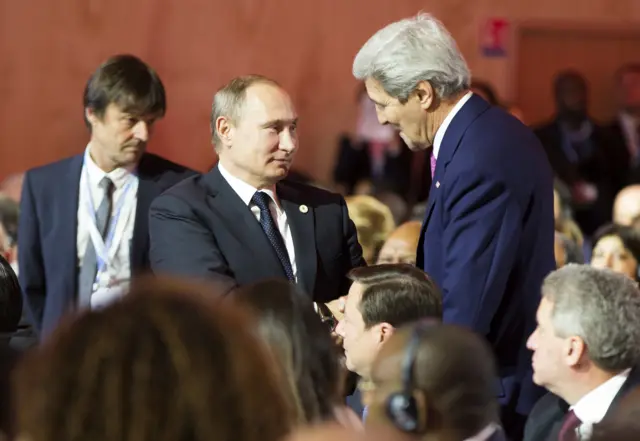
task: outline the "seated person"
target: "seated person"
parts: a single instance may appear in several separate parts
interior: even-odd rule
[[[401,225],[391,233],[383,245],[378,255],[377,264],[390,264],[407,263],[415,266],[416,262],[416,252],[418,245],[422,224],[420,221],[409,221]]]
[[[442,325],[426,320],[415,325],[404,327],[396,332],[378,353],[373,364],[372,377],[374,392],[366,427],[372,429],[381,424],[393,427],[408,440],[441,441],[505,441],[505,436],[499,425],[499,408],[495,393],[497,373],[491,349],[486,342],[469,330],[451,325]]]

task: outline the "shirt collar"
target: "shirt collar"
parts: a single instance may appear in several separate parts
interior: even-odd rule
[[[469,99],[470,99],[473,94],[472,92],[469,92],[460,99],[449,113],[441,125],[436,132],[434,140],[433,149],[433,156],[437,159],[440,147],[444,137],[446,131],[451,122],[455,116]]]
[[[108,173],[104,172],[94,161],[91,157],[90,152],[90,143],[85,150],[84,161],[91,185],[92,184],[97,186],[104,177],[108,177],[113,183],[116,189],[122,188],[128,181],[130,177],[134,172],[136,168],[136,165],[132,165],[127,167],[123,167],[117,168]]]
[[[267,194],[272,199],[279,211],[280,207],[275,193],[274,188],[270,189],[259,189],[234,176],[226,170],[220,161],[218,161],[218,168],[222,176],[236,193],[244,203],[248,206],[251,204],[251,200],[253,196],[257,191],[261,191]]]
[[[624,371],[608,380],[582,397],[575,405],[569,409],[572,409],[583,425],[591,426],[600,422],[606,414],[611,404],[629,376],[631,368]]]

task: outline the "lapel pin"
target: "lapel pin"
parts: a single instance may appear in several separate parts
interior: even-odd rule
[[[299,209],[301,213],[307,213],[308,211],[308,207],[305,205],[300,205]]]
[[[436,188],[439,188],[440,184],[440,183],[438,180],[435,185]]]

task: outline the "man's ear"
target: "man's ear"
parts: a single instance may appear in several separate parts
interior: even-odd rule
[[[101,118],[97,115],[93,109],[87,107],[86,109],[85,107],[85,117],[91,126],[95,125]]]
[[[567,339],[565,347],[564,355],[565,361],[569,367],[574,367],[578,366],[587,352],[587,347],[583,339],[576,336],[572,336]]]
[[[378,325],[379,328],[380,342],[383,343],[389,340],[395,331],[395,328],[387,322],[383,322]]]
[[[231,145],[234,127],[230,119],[224,116],[219,116],[215,122],[215,126],[216,134],[223,144],[227,146]]]
[[[423,110],[429,110],[435,104],[436,100],[435,92],[431,84],[427,81],[420,81],[416,87],[415,92],[414,92],[419,102],[420,106]]]

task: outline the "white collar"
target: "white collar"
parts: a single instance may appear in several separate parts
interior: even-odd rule
[[[108,177],[113,183],[116,189],[122,188],[128,181],[130,177],[134,172],[137,166],[133,165],[128,167],[123,167],[117,168],[108,173],[104,172],[95,162],[90,155],[90,142],[85,149],[84,162],[91,185],[98,185],[104,177]]]
[[[488,440],[492,436],[493,436],[496,431],[499,430],[499,426],[494,423],[490,423],[489,425],[473,436],[463,441],[484,441]]]
[[[631,369],[626,370],[608,380],[585,395],[571,408],[589,432],[591,425],[599,423],[605,416],[611,404],[629,376]]]
[[[466,102],[470,99],[473,94],[472,92],[468,92],[458,101],[454,107],[449,113],[441,125],[436,132],[434,139],[433,148],[433,156],[437,159],[440,147],[448,127],[455,116],[459,112]]]
[[[245,205],[249,206],[252,198],[257,191],[261,191],[267,194],[272,199],[279,211],[280,208],[274,189],[259,189],[234,176],[225,169],[220,160],[218,162],[218,168],[222,176],[245,204]]]

